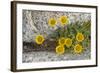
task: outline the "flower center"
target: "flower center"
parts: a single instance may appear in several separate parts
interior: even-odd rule
[[[66,23],[67,19],[65,17],[61,19],[62,23]]]
[[[67,39],[66,44],[71,44],[71,42],[72,41],[68,40]]]
[[[82,34],[81,36],[80,34],[78,37],[79,40],[82,40],[83,38]]]
[[[80,52],[82,48],[81,46],[77,45],[76,47],[76,51]]]
[[[38,40],[40,43],[42,41],[42,37],[39,37]]]
[[[65,40],[63,38],[60,42],[62,43],[60,44],[64,44],[65,42]]]
[[[51,24],[54,25],[55,25],[56,21],[55,20],[51,20]]]

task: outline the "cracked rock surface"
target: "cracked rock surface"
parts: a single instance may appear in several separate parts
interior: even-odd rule
[[[81,13],[73,12],[75,13],[71,12],[60,12],[46,11],[36,11],[32,10],[34,11],[30,10],[23,10],[23,41],[30,42],[34,42],[34,40],[32,39],[34,39],[36,35],[41,34],[45,36],[45,38],[47,38],[46,35],[48,35],[58,28],[60,24],[58,21],[57,26],[56,24],[55,28],[50,28],[52,27],[48,26],[48,20],[51,18],[56,18],[56,20],[58,20],[60,16],[64,15],[68,16],[69,20],[69,24],[74,23],[78,21],[79,21],[81,25],[83,23],[81,22],[87,21],[91,19],[91,14],[89,13]]]

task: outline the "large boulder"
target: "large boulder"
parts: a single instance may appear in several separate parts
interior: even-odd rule
[[[74,23],[78,21],[79,21],[81,25],[82,23],[82,22],[86,21],[91,20],[91,14],[90,13],[86,13],[78,12],[80,13],[76,12],[62,12],[48,11],[44,11],[30,10],[23,10],[23,24],[22,22],[23,26],[22,24],[23,28],[22,27],[23,35],[23,41],[26,42],[34,42],[34,40],[36,36],[36,35],[41,34],[46,38],[48,38],[48,35],[52,33],[54,31],[59,27],[60,23],[58,22],[56,26],[53,28],[48,25],[48,21],[50,17],[51,19],[53,17],[57,19],[58,20],[60,16],[64,15],[68,16],[69,20],[69,24]]]

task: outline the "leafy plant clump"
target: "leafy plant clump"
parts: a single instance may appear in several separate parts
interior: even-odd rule
[[[57,42],[57,44],[55,48],[54,48],[56,53],[60,55],[65,53],[67,52],[71,52],[77,54],[81,54],[85,49],[89,49],[90,48],[91,36],[91,21],[86,21],[85,23],[85,21],[81,23],[78,21],[74,23],[69,24],[68,16],[61,16],[59,19],[59,21],[57,21],[56,18],[50,18],[50,20],[48,20],[48,26],[52,27],[50,28],[58,27],[56,26],[58,22],[60,22],[61,26],[62,27],[59,27],[49,35],[48,35],[50,40],[51,39],[52,39]],[[45,41],[45,38],[43,36],[42,34],[42,36],[44,39],[41,44]]]

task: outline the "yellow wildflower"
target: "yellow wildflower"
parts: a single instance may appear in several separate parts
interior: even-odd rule
[[[56,19],[52,18],[50,18],[48,22],[48,24],[52,27],[54,27],[57,23]]]
[[[77,33],[76,38],[76,39],[78,42],[82,42],[84,39],[84,35],[81,33]]]
[[[68,47],[70,47],[72,44],[72,39],[68,38],[67,37],[65,45]]]
[[[68,17],[66,16],[61,16],[60,18],[60,22],[63,27],[65,25],[68,24]]]
[[[76,44],[74,48],[74,52],[78,54],[79,54],[83,51],[83,47],[79,44]]]
[[[56,53],[60,55],[64,53],[65,51],[65,50],[64,46],[60,45],[56,47]]]
[[[66,39],[63,37],[59,39],[59,45],[65,45],[65,43]]]
[[[44,41],[44,37],[41,35],[37,35],[39,36],[36,36],[35,40],[37,44],[42,44]]]

